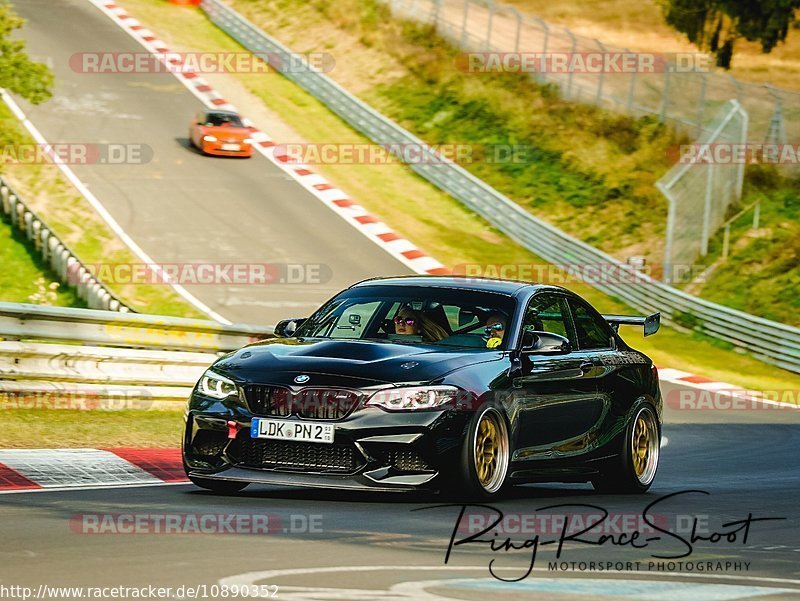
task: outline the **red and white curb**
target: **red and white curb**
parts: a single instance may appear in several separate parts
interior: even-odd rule
[[[782,392],[790,393],[791,391],[745,389],[741,386],[715,380],[688,372],[676,369],[658,367],[659,381],[679,385],[683,388],[696,393],[688,399],[690,406],[707,405],[711,408],[733,408],[726,404],[722,407],[714,400],[723,398],[738,402],[741,408],[757,408],[762,405],[788,409],[800,409],[798,395],[792,395],[794,402],[784,402],[768,398],[770,394],[778,395]],[[671,402],[675,399],[666,399]]]
[[[46,490],[59,490],[101,488],[125,486],[158,485],[187,482],[182,465],[180,449],[151,449],[117,448],[105,449],[80,448],[76,449],[0,449],[0,493]]]
[[[422,251],[411,242],[395,233],[390,227],[371,214],[343,191],[335,187],[323,177],[315,172],[306,164],[292,161],[269,136],[243,117],[251,132],[257,150],[337,214],[357,229],[364,235],[415,272],[422,274],[447,274],[451,271]],[[166,45],[118,4],[109,0],[89,0],[163,63],[183,85],[208,107],[236,111],[235,107],[221,96],[205,79],[184,64],[182,54],[170,52]]]

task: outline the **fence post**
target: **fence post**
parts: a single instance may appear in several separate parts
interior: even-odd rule
[[[600,105],[602,101],[602,97],[603,87],[605,75],[604,68],[601,68],[598,80],[596,100],[596,104]],[[600,50],[603,55],[606,53],[606,49],[604,45],[598,40],[594,38],[594,41]]]
[[[666,118],[669,100],[670,86],[670,67],[667,62],[664,74],[664,88],[659,118],[659,122],[665,122]]]
[[[704,203],[704,210],[702,231],[701,238],[701,256],[705,257],[708,252],[708,245],[710,234],[711,205],[712,201],[713,191],[714,163],[709,163],[707,167],[707,176]]]
[[[469,4],[470,0],[464,0],[464,6],[462,24],[462,29],[460,38],[461,42],[460,43],[462,48],[467,48],[467,26],[469,11]]]
[[[765,137],[765,143],[770,144],[785,144],[788,138],[786,132],[783,115],[782,107],[782,100],[773,86],[769,84],[764,84],[764,86],[773,97],[774,105],[773,113],[769,124],[767,133]]]
[[[513,14],[516,19],[516,27],[514,49],[514,53],[519,53],[520,49],[520,42],[522,22],[522,16],[520,12],[516,9],[510,6],[509,9]]]
[[[665,284],[671,284],[672,256],[672,252],[674,228],[676,213],[674,200],[667,188],[660,181],[655,184],[659,191],[668,199],[668,212],[666,233],[665,248],[664,252],[662,280]]]
[[[697,134],[698,136],[702,135],[705,101],[707,86],[707,73],[701,73],[702,80],[701,83],[701,90],[698,103],[697,124]]]
[[[754,210],[752,229],[756,230],[759,228],[760,216],[760,200],[756,202]]]
[[[540,64],[548,65],[549,63],[546,56],[549,40],[549,25],[542,19],[535,16],[530,17],[537,22],[543,33],[542,54],[542,60]],[[543,70],[540,70],[537,74],[539,80],[543,82],[547,80],[547,67]]]
[[[434,4],[433,21],[434,31],[438,31],[438,24],[441,7],[443,0],[434,0]]]
[[[633,108],[633,102],[635,94],[635,89],[637,73],[637,69],[634,69],[631,74],[631,80],[628,92],[627,103],[627,112],[632,114]],[[630,54],[631,51],[627,48],[624,49],[625,53]]]
[[[572,69],[570,69],[567,76],[567,98],[571,98],[571,93],[574,73]],[[571,49],[571,55],[574,55],[576,48],[576,39],[573,33],[569,29],[565,28],[564,30],[570,38],[572,44]]]
[[[743,143],[747,143],[748,130],[749,126],[749,114],[737,101],[738,108],[742,121],[742,126],[740,139],[741,139]],[[740,162],[738,166],[736,193],[736,199],[741,201],[745,170],[745,162]]]
[[[491,51],[491,45],[492,29],[495,9],[494,4],[491,0],[487,0],[486,5],[489,13],[488,20],[485,43],[485,51]]]
[[[724,228],[723,244],[722,253],[722,258],[727,259],[729,254],[730,232],[730,223],[727,223]]]

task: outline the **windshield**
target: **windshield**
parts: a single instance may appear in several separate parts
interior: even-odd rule
[[[223,113],[208,113],[206,117],[206,126],[219,126],[240,127],[244,127],[244,125],[240,118],[236,115]]]
[[[403,287],[378,285],[347,290],[324,305],[297,330],[296,337],[369,340],[384,340],[394,342],[482,349],[504,350],[507,342],[507,329],[514,311],[515,302],[510,296],[489,292],[414,286]]]

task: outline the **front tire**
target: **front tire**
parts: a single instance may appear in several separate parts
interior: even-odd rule
[[[504,492],[510,460],[510,446],[507,422],[502,412],[495,405],[484,406],[473,418],[467,430],[467,435],[462,449],[459,488],[469,498],[479,500],[490,500],[499,498]]]
[[[190,481],[197,486],[214,492],[220,494],[232,494],[241,491],[250,484],[247,482],[243,482],[220,480],[207,479],[189,476]]]
[[[655,411],[650,404],[643,404],[637,410],[626,429],[622,453],[618,461],[606,472],[591,481],[596,491],[603,493],[638,494],[646,492],[651,486],[657,471],[660,454],[660,430]]]

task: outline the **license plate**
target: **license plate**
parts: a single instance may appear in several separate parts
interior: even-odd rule
[[[239,151],[240,149],[240,145],[238,144],[222,144],[222,150],[227,151]]]
[[[307,442],[330,444],[334,443],[334,425],[300,421],[291,421],[254,418],[251,424],[251,437],[282,440],[295,440]]]

